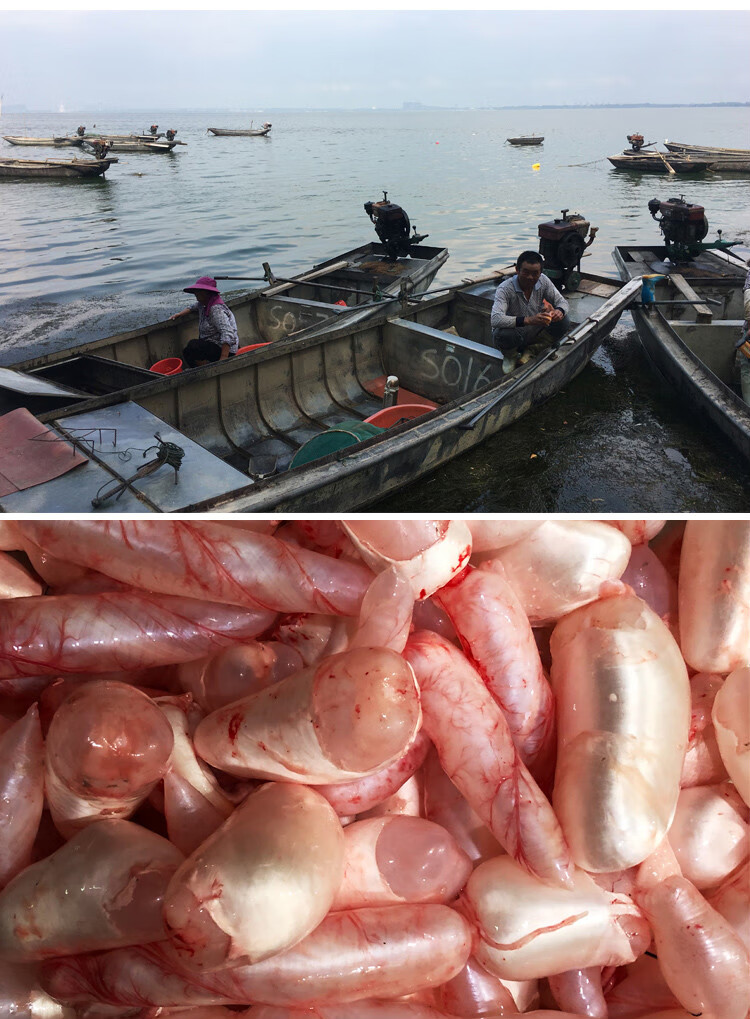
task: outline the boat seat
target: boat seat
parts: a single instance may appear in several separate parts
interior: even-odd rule
[[[669,278],[685,299],[692,301],[701,301],[700,295],[692,288],[684,276],[678,273],[670,273]],[[711,322],[713,318],[713,314],[709,306],[705,304],[699,303],[694,306],[696,317],[696,321],[700,323]]]

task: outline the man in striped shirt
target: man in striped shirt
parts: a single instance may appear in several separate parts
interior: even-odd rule
[[[568,318],[568,303],[547,276],[542,273],[543,261],[541,254],[534,251],[523,251],[516,262],[516,275],[506,280],[498,286],[491,313],[492,341],[504,355],[503,370],[508,373],[538,350],[528,350],[533,345],[539,349],[548,344],[539,334],[545,331],[553,341],[561,339],[572,326]]]

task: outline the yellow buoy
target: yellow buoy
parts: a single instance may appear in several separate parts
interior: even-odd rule
[[[532,165],[532,170],[539,170],[540,168],[540,164],[538,163],[536,163]]]

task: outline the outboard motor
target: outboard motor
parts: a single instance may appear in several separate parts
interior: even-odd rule
[[[428,236],[417,234],[415,226],[413,235],[409,234],[410,222],[406,212],[398,205],[387,201],[387,192],[383,191],[384,199],[379,202],[366,202],[363,207],[375,226],[376,234],[385,248],[387,261],[394,261],[401,257],[409,256],[411,246],[418,244]]]
[[[81,125],[77,128],[76,134],[80,137],[84,137],[86,129],[85,126]]]
[[[580,263],[584,250],[593,243],[598,227],[590,227],[590,223],[578,214],[568,215],[568,209],[562,209],[562,218],[539,224],[538,233],[540,238],[539,251],[544,259],[544,272],[561,289],[575,289],[580,281]]]
[[[152,124],[150,127],[150,133],[154,136],[156,136],[158,131],[158,124]]]
[[[703,206],[686,202],[684,196],[663,201],[653,197],[648,203],[648,208],[652,216],[658,223],[663,236],[667,252],[672,261],[688,260],[706,248],[715,246],[701,244],[708,232],[708,223]],[[657,218],[657,213],[661,213],[661,218]]]
[[[166,132],[166,138],[169,142],[174,141],[177,132],[173,129],[168,129]]]
[[[110,145],[102,139],[97,139],[92,144],[95,155],[97,159],[103,159],[110,149]]]
[[[262,129],[266,130],[270,130],[272,126],[272,123],[268,122],[264,122],[262,126]]]
[[[630,143],[632,151],[639,152],[644,144],[644,136],[640,134],[636,133],[635,134],[627,135],[627,141]]]

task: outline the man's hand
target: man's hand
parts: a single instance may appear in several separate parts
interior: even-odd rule
[[[553,308],[550,314],[550,318],[552,322],[561,321],[564,317],[564,313],[559,309]]]
[[[537,326],[548,326],[552,320],[551,314],[543,311],[541,311],[533,316],[525,319],[525,323],[528,325]]]

